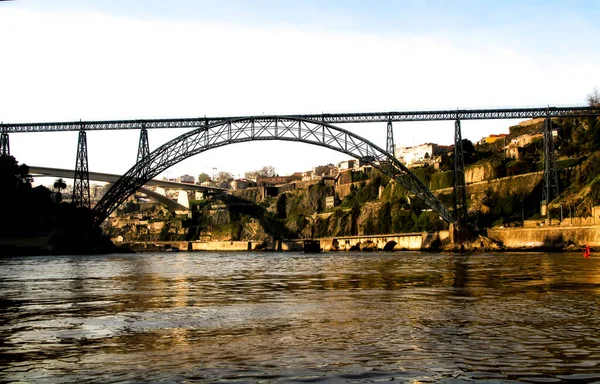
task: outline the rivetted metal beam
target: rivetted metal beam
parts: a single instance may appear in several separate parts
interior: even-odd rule
[[[276,140],[302,142],[332,149],[362,160],[395,180],[401,185],[413,193],[449,223],[455,220],[447,209],[415,175],[391,154],[367,140],[351,132],[317,120],[313,121],[290,118],[275,118],[267,119],[262,117],[258,119],[244,119],[224,121],[199,128],[181,135],[157,148],[145,159],[138,162],[123,175],[106,193],[94,208],[96,216],[95,222],[99,224],[130,195],[149,180],[170,167],[196,154],[226,145],[257,140]]]
[[[479,109],[459,110],[403,111],[354,113],[317,114],[257,116],[217,117],[162,119],[110,120],[98,121],[49,122],[29,123],[5,124],[6,132],[42,132],[65,131],[78,131],[82,123],[85,125],[86,131],[138,129],[144,127],[148,129],[195,128],[231,120],[248,120],[252,119],[258,122],[264,122],[276,119],[297,119],[318,121],[327,124],[416,121],[433,121],[478,120],[539,118],[600,116],[600,107],[583,107],[551,107],[529,108]]]

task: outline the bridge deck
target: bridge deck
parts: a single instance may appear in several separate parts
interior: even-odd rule
[[[23,123],[1,124],[2,130],[8,133],[19,132],[77,131],[83,128],[87,131],[94,130],[117,130],[150,128],[197,128],[225,121],[244,120],[253,119],[257,121],[296,119],[303,119],[333,124],[381,122],[424,121],[464,120],[520,119],[553,117],[569,117],[600,116],[600,107],[592,107],[580,106],[577,107],[506,108],[498,109],[469,109],[418,111],[397,111],[353,113],[331,113],[290,115],[209,117],[164,119],[151,119],[88,121]]]
[[[148,186],[154,186],[172,189],[177,189],[197,191],[206,192],[206,191],[219,192],[224,192],[225,190],[221,188],[203,186],[194,184],[182,183],[151,179],[144,184]],[[29,166],[30,172],[33,175],[50,176],[55,177],[74,178],[75,171],[73,170],[54,168],[33,166]],[[89,172],[89,176],[90,180],[109,182],[114,183],[122,176],[113,174],[94,172]]]

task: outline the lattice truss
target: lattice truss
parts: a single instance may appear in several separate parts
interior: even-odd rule
[[[267,117],[254,117],[215,122],[182,135],[164,144],[139,161],[116,182],[95,207],[97,224],[101,222],[133,193],[148,181],[167,169],[187,158],[208,150],[230,144],[258,140],[279,140],[301,142],[328,148],[341,152],[370,164],[395,180],[422,200],[448,222],[452,222],[453,218],[449,211],[431,192],[424,184],[390,153],[370,142],[346,130],[318,121],[295,118]]]
[[[332,124],[380,122],[435,121],[472,120],[509,119],[522,119],[531,118],[600,116],[600,107],[555,107],[533,108],[497,109],[457,110],[381,112],[320,114],[288,115],[279,116],[280,119],[297,119],[317,121]],[[121,130],[145,128],[149,129],[198,128],[205,124],[209,126],[226,121],[232,121],[253,118],[249,116],[237,117],[230,116],[226,117],[218,117],[134,120],[53,122],[0,124],[7,133],[18,132],[77,131],[83,122],[87,131],[104,130]],[[258,119],[263,117],[253,116]]]

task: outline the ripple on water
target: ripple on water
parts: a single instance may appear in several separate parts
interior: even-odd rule
[[[309,255],[291,254],[220,254],[183,252],[177,255],[152,254],[0,259],[0,293],[5,309],[0,315],[3,361],[0,365],[0,381],[50,382],[114,381],[307,382],[413,382],[574,382],[599,380],[600,342],[596,336],[600,333],[599,296],[589,292],[600,292],[600,267],[565,255],[426,255],[419,253]]]

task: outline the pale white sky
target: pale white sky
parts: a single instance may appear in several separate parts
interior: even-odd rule
[[[53,0],[0,2],[0,121],[7,123],[28,122],[305,113],[509,107],[585,104],[585,96],[600,84],[600,51],[596,50],[600,7],[597,2],[501,2],[458,1],[448,5],[442,1],[253,1]],[[270,141],[230,145],[191,158],[169,169],[169,176],[226,170],[236,175],[272,164],[280,175],[306,170],[316,165],[345,160],[345,155],[309,145]],[[10,134],[11,154],[28,165],[74,168],[78,133]],[[133,165],[137,152],[139,131],[88,132],[89,168],[96,172],[124,173]],[[405,146],[427,142],[450,144],[453,139],[453,122],[394,124],[395,143]],[[463,136],[475,141],[490,133],[507,132],[514,121],[464,121]],[[385,148],[386,124],[343,126]],[[151,150],[184,131],[150,130],[149,137]]]

